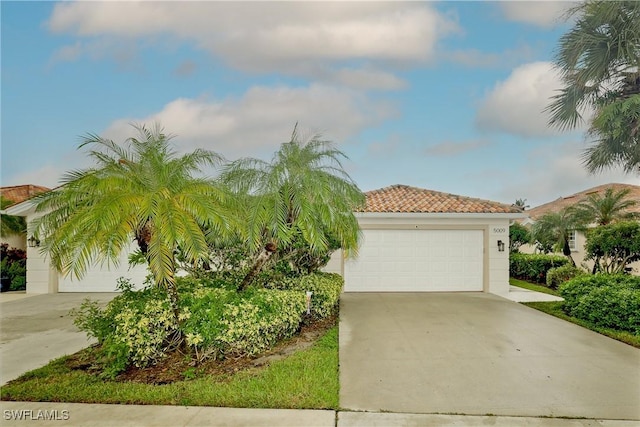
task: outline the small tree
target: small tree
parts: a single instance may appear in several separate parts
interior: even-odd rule
[[[582,225],[574,209],[566,208],[558,212],[548,212],[541,216],[535,223],[532,230],[533,239],[547,245],[550,241],[554,241],[554,249],[562,253],[568,258],[570,263],[575,266],[575,262],[572,257],[569,241],[570,234],[577,229],[582,229]]]
[[[597,264],[597,270],[608,273],[622,273],[630,263],[640,260],[640,223],[628,221],[630,222],[621,222],[604,226],[600,226],[592,230],[587,233],[587,241],[585,246],[586,260],[594,260]]]
[[[217,165],[223,158],[211,151],[199,150],[180,156],[168,145],[171,137],[164,134],[159,126],[150,129],[138,126],[139,138],[129,138],[121,145],[93,134],[86,136],[80,147],[91,146],[89,154],[97,166],[84,170],[68,172],[61,188],[36,197],[37,211],[44,214],[34,222],[34,231],[42,241],[41,251],[50,256],[53,264],[59,271],[81,277],[93,261],[117,263],[120,253],[136,241],[157,285],[167,290],[175,317],[178,322],[178,295],[176,285],[176,255],[178,248],[188,260],[197,260],[208,252],[206,233],[222,234],[229,233],[236,219],[229,209],[230,200],[224,191],[211,180],[194,176],[204,166]]]
[[[531,233],[527,227],[519,223],[514,223],[510,225],[509,232],[510,243],[509,244],[510,252],[515,253],[519,252],[519,248],[524,244],[530,243],[531,239]]]
[[[341,162],[346,156],[331,143],[315,135],[307,140],[301,140],[295,126],[290,142],[283,143],[270,162],[252,158],[241,159],[228,166],[221,178],[237,193],[239,198],[247,201],[246,219],[248,224],[249,243],[252,250],[258,253],[239,288],[244,289],[250,284],[273,254],[295,261],[303,261],[302,270],[311,265],[308,261],[335,248],[334,241],[340,242],[338,246],[349,251],[357,251],[360,230],[353,211],[364,204],[365,196],[345,171]],[[301,250],[306,251],[311,257],[302,256]]]

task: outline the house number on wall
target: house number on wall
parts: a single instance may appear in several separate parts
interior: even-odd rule
[[[500,228],[493,228],[493,233],[496,234],[502,234],[506,232],[506,228],[502,227]]]

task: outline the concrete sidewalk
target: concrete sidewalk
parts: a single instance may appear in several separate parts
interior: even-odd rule
[[[230,426],[239,427],[249,426],[256,427],[288,426],[331,427],[387,427],[402,426],[465,427],[489,425],[499,427],[521,426],[526,427],[626,427],[637,426],[637,421],[537,418],[531,417],[471,416],[457,415],[356,412],[325,410],[251,409],[203,407],[86,404],[70,403],[5,402],[0,402],[3,426],[23,426],[31,424],[41,426],[88,427],[86,426],[160,427]]]

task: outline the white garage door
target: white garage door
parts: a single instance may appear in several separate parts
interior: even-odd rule
[[[483,230],[363,230],[363,240],[357,259],[344,261],[345,292],[414,292],[437,291],[483,291]]]

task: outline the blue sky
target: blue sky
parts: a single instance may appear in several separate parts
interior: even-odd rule
[[[296,122],[306,134],[320,132],[350,158],[345,167],[364,192],[397,183],[509,203],[523,197],[533,206],[607,182],[640,183],[640,178],[613,170],[590,177],[582,167],[579,156],[586,145],[583,128],[563,133],[546,127],[547,117],[542,111],[561,83],[551,63],[558,38],[571,26],[559,19],[569,3],[547,2],[282,2],[1,2],[2,43],[1,181],[3,186],[27,183],[55,187],[65,171],[87,166],[86,156],[76,149],[82,135],[96,133],[120,142],[133,134],[130,123],[161,123],[167,132],[175,135],[175,147],[184,152],[200,147],[213,150],[232,160],[243,156],[269,158],[282,142],[287,141]]]

